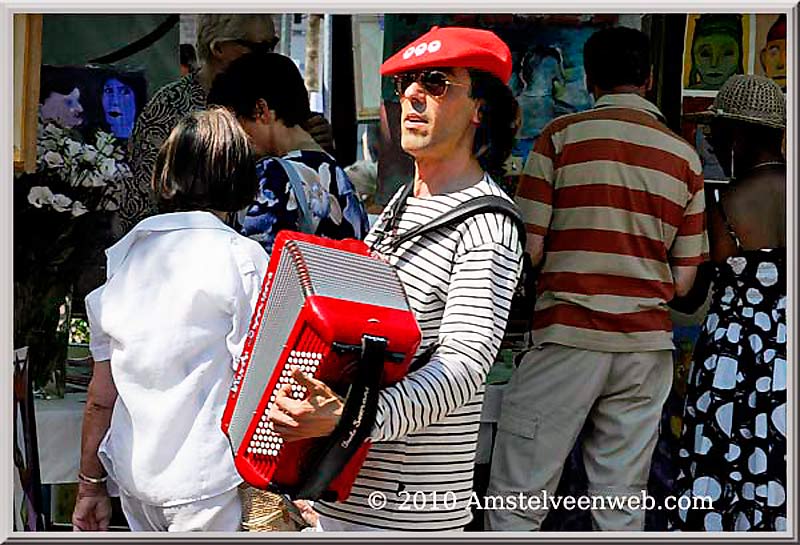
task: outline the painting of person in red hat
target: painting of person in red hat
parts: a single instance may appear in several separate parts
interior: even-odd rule
[[[518,109],[508,84],[513,64],[508,46],[491,31],[460,27],[433,28],[384,61],[380,74],[393,78],[400,103],[401,146],[415,161],[414,177],[393,196],[365,240],[375,253],[396,267],[423,335],[419,356],[425,354],[428,360],[397,383],[381,391],[375,420],[371,433],[372,447],[346,502],[315,502],[319,531],[460,531],[470,522],[474,463],[486,377],[499,351],[522,262],[521,234],[508,214],[483,209],[459,221],[402,240],[404,235],[479,197],[490,196],[512,203],[490,173],[500,171],[512,148]],[[330,434],[338,419],[334,409],[339,400],[318,397],[308,402],[277,398],[269,417],[286,440]]]
[[[764,45],[760,52],[759,60],[765,75],[777,83],[785,93],[786,87],[786,14],[781,14],[774,22],[767,33],[766,40]]]

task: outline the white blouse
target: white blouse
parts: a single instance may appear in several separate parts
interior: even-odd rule
[[[146,218],[108,251],[107,282],[87,296],[86,305],[91,331],[91,350],[95,361],[110,360],[112,375],[118,394],[109,429],[98,452],[109,475],[125,493],[151,505],[170,506],[212,497],[234,488],[242,481],[236,470],[228,441],[219,427],[236,362],[239,357],[269,259],[260,244],[238,234],[211,213],[198,211],[166,214]]]

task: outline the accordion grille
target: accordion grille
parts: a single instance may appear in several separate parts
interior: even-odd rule
[[[314,294],[354,302],[401,310],[408,310],[408,304],[404,290],[395,271],[390,264],[371,257],[338,250],[301,241],[293,241],[302,257],[308,276],[311,288]]]

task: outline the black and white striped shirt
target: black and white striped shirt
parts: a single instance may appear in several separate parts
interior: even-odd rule
[[[423,335],[420,353],[434,342],[439,344],[429,363],[381,392],[376,423],[372,432],[373,445],[346,502],[314,504],[320,514],[349,522],[391,530],[445,530],[462,528],[472,519],[468,503],[472,492],[474,460],[485,379],[499,349],[521,265],[521,250],[515,225],[506,215],[491,212],[474,215],[452,228],[446,227],[413,238],[392,251],[381,241],[375,248],[396,267]],[[460,203],[482,195],[508,196],[486,175],[479,183],[458,192],[421,198],[409,197],[396,231],[400,234],[414,227],[429,222]],[[369,507],[368,498],[375,490],[385,494],[388,504],[380,510]],[[377,240],[376,232],[386,225],[386,210],[365,240],[370,246]],[[398,192],[386,208],[391,209]],[[424,495],[427,506],[421,508]]]

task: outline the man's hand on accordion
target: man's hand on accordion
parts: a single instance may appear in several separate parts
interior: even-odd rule
[[[306,391],[302,399],[293,399],[291,384],[284,385],[278,392],[270,411],[269,418],[273,423],[275,431],[287,442],[316,437],[327,436],[333,431],[341,416],[344,402],[324,383],[306,375],[298,367],[292,367],[292,377],[298,385],[305,387]]]

